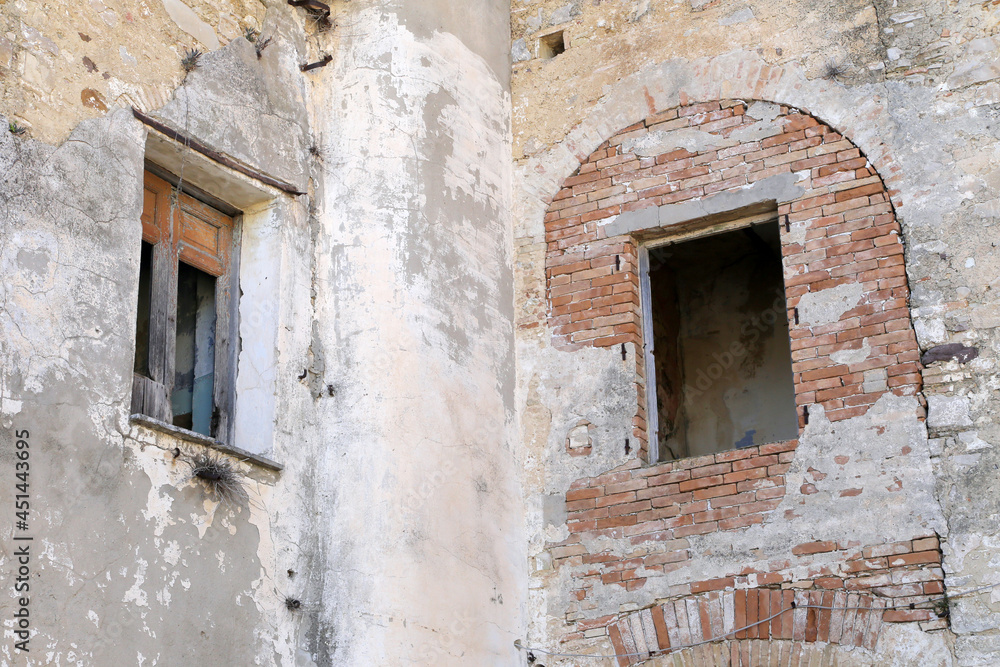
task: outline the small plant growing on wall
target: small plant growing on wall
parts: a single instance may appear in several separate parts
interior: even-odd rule
[[[950,617],[950,599],[946,596],[934,601],[933,606],[934,611],[938,618],[945,619]]]
[[[822,69],[822,77],[829,80],[838,80],[847,73],[847,66],[842,62],[834,60],[829,60],[824,65]]]
[[[272,41],[271,37],[266,38],[257,40],[255,46],[255,51],[258,59],[262,58],[263,51],[269,46]]]
[[[199,49],[187,49],[184,54],[181,60],[181,67],[186,73],[190,73],[200,65],[200,59],[203,54]]]
[[[262,57],[263,52],[272,41],[272,38],[261,39],[261,35],[260,32],[251,27],[246,27],[244,30],[244,37],[251,43],[255,45],[255,50],[258,60]]]
[[[192,475],[208,488],[219,501],[228,504],[237,504],[241,505],[248,501],[248,495],[242,483],[242,476],[229,460],[209,454],[199,454],[191,461]]]

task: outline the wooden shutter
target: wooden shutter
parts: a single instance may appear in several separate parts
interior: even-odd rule
[[[163,180],[147,172],[144,175],[144,203],[142,215],[143,240],[153,244],[151,283],[149,339],[149,377],[134,373],[131,411],[170,423],[172,418],[170,397],[173,381],[173,363],[176,308],[176,254],[172,237],[173,226],[170,205],[171,186]]]
[[[149,377],[134,373],[131,410],[168,423],[172,422],[171,396],[174,382],[176,329],[178,262],[182,261],[216,277],[216,323],[215,406],[218,416],[212,436],[225,437],[231,425],[233,358],[231,343],[233,278],[230,263],[234,227],[232,218],[185,194],[178,192],[166,181],[147,171],[144,175],[144,203],[142,215],[143,240],[153,244],[150,312]]]

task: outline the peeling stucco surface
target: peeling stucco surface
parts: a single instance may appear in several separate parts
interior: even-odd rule
[[[3,367],[0,377],[0,425],[32,430],[39,550],[32,653],[27,660],[4,638],[3,664],[230,664],[235,665],[514,664],[524,611],[525,562],[516,456],[510,248],[510,144],[506,6],[494,2],[470,12],[440,2],[390,8],[363,2],[334,6],[338,29],[320,32],[305,12],[281,2],[227,4],[223,9],[185,0],[142,5],[142,13],[104,4],[97,18],[106,28],[50,26],[10,58],[15,70],[49,48],[48,68],[67,71],[67,82],[47,97],[31,86],[0,99],[5,131],[0,134],[0,265],[6,278],[0,291]],[[194,184],[243,209],[235,443],[285,465],[280,473],[235,460],[249,499],[245,505],[220,502],[191,472],[191,460],[205,447],[128,421],[146,128],[131,115],[130,105],[243,164],[309,194],[285,194],[192,156],[169,165]],[[90,77],[107,113],[60,106],[78,77]],[[19,4],[1,16],[30,32],[42,16]],[[178,57],[192,47],[210,50],[185,77]],[[143,83],[139,86],[109,67],[101,54],[111,51]],[[254,28],[273,40],[258,56],[242,28]],[[0,569],[9,570],[11,528],[1,528]],[[334,53],[331,65],[304,75],[299,66]],[[6,132],[7,117],[29,128],[20,138]],[[3,591],[0,608],[6,620],[12,599]],[[85,55],[96,70],[76,64]],[[0,465],[13,463],[6,447]]]
[[[34,606],[37,655],[13,656],[6,636],[0,654],[3,664],[175,664],[200,661],[237,665],[521,664],[514,638],[554,649],[564,631],[569,587],[544,547],[565,538],[565,491],[574,481],[628,464],[636,454],[626,446],[635,410],[635,348],[555,350],[546,327],[544,211],[559,186],[604,139],[656,111],[703,100],[743,98],[759,122],[747,134],[670,133],[691,150],[767,139],[781,104],[805,110],[854,141],[886,184],[903,230],[914,328],[922,348],[956,342],[977,349],[976,358],[933,362],[924,371],[927,421],[918,398],[885,398],[862,418],[832,424],[813,409],[787,480],[790,491],[768,521],[743,532],[689,537],[697,557],[672,575],[687,582],[776,558],[790,543],[824,539],[879,543],[930,531],[941,535],[947,586],[954,592],[1000,583],[997,402],[1000,311],[995,295],[999,264],[992,238],[997,216],[1000,6],[931,0],[600,2],[541,0],[472,3],[332,0],[332,31],[280,0],[166,0],[43,4],[9,0],[0,11],[0,428],[33,431],[38,581]],[[212,186],[232,184],[242,198],[247,277],[241,305],[237,435],[286,467],[280,474],[238,461],[251,501],[241,508],[218,504],[189,471],[197,446],[128,421],[145,129],[128,111],[133,106],[308,194],[295,198],[222,171]],[[884,637],[876,664],[990,665],[1000,651],[999,588],[954,602],[946,631],[899,626]],[[614,614],[644,606],[671,592],[655,583],[637,591],[607,589],[589,612]],[[800,305],[801,321],[821,325],[850,308],[855,293],[835,286]],[[770,199],[770,191],[654,211],[658,225]],[[549,60],[539,59],[538,38],[562,29],[567,51]],[[630,149],[653,156],[668,149],[654,133]],[[0,527],[0,572],[10,566],[10,527]],[[179,59],[190,48],[208,52],[187,76]],[[274,39],[258,58],[245,29]],[[852,364],[871,354],[863,343],[835,359]],[[599,633],[570,645],[609,653]],[[303,75],[299,68],[328,54],[332,63]],[[878,391],[888,379],[872,372],[864,383]],[[5,632],[11,600],[3,591],[0,606]],[[789,238],[804,242],[807,230],[790,223]],[[5,130],[9,120],[27,130],[17,138]],[[285,597],[301,601],[299,613],[285,608]],[[647,226],[621,217],[622,230]]]
[[[801,108],[853,140],[886,183],[903,230],[914,327],[922,348],[954,342],[984,351],[998,349],[993,291],[997,261],[990,234],[996,216],[997,128],[994,118],[999,89],[991,42],[1000,14],[993,5],[922,2],[775,3],[683,2],[635,13],[626,5],[580,3],[573,18],[559,13],[565,2],[513,1],[515,195],[519,392],[527,466],[528,521],[533,569],[531,637],[536,645],[554,645],[563,631],[567,591],[551,577],[543,544],[564,538],[549,523],[553,495],[566,492],[565,475],[582,464],[555,445],[566,433],[545,436],[555,425],[575,415],[555,397],[568,386],[592,385],[616,360],[566,375],[572,364],[552,355],[546,327],[544,212],[562,183],[601,142],[653,113],[687,103],[734,98],[745,100],[762,129],[775,117],[775,103]],[[983,535],[993,534],[1000,501],[985,477],[995,471],[995,361],[980,357],[967,362],[937,362],[923,372],[929,408],[927,428],[910,416],[911,439],[922,452],[910,474],[919,491],[914,498],[944,541],[946,584],[954,591],[997,582],[984,566],[1000,557]],[[934,650],[945,664],[981,665],[995,663],[1000,612],[992,591],[954,603],[951,629],[957,634]],[[852,295],[832,290],[814,297],[798,310],[801,321],[824,321],[840,313]],[[534,57],[538,37],[556,28],[563,30],[568,50],[549,61]],[[651,602],[659,593],[642,590],[601,603],[603,614]],[[596,419],[597,406],[586,405],[595,428],[625,422],[613,401]],[[813,430],[813,412],[796,460],[819,455],[807,442],[832,437]],[[863,526],[827,525],[836,536],[868,529],[867,538],[877,538],[878,516]],[[594,438],[591,457],[619,451],[620,432],[606,440]],[[696,576],[720,576],[723,562],[708,559]],[[900,643],[898,656],[883,664],[920,664]],[[871,352],[863,347],[841,353],[843,364]],[[612,645],[596,640],[579,644],[608,654]],[[886,378],[865,374],[865,386],[882,387]],[[705,138],[693,132],[684,141],[701,150]],[[789,225],[790,240],[805,241],[805,231]],[[787,543],[784,520],[771,539]],[[640,153],[656,154],[661,146],[630,146]],[[735,138],[741,141],[759,141],[768,135],[755,129],[756,135]],[[552,384],[561,387],[541,396],[536,388]]]

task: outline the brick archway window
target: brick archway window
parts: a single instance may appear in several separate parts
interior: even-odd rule
[[[820,405],[831,422],[861,415],[886,392],[911,396],[919,391],[918,349],[909,318],[907,285],[898,223],[881,178],[853,143],[805,112],[777,104],[731,100],[676,107],[621,130],[591,154],[556,194],[545,216],[548,322],[556,348],[636,346],[637,407],[633,431],[644,461],[665,460],[794,439],[808,420],[810,406]],[[747,321],[774,318],[747,346]]]

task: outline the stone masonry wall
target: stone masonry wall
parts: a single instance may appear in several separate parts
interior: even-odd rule
[[[951,602],[947,628],[920,630],[918,622],[884,625],[874,655],[853,647],[849,664],[990,665],[1000,648],[1000,580],[990,567],[1000,550],[993,536],[1000,500],[994,484],[998,437],[996,387],[999,320],[994,295],[998,260],[994,245],[1000,69],[995,66],[1000,7],[991,2],[884,1],[593,3],[560,0],[514,1],[513,12],[515,195],[519,392],[525,460],[532,577],[530,639],[534,645],[608,654],[616,649],[600,626],[561,644],[575,624],[566,620],[582,571],[595,570],[585,609],[571,607],[587,621],[649,609],[671,598],[670,587],[734,576],[743,568],[786,559],[793,546],[813,541],[858,542],[861,548],[939,535],[944,577],[949,593],[972,592]],[[555,303],[553,257],[564,251],[553,243],[552,215],[561,201],[583,194],[563,185],[598,153],[663,110],[766,99],[789,110],[803,110],[847,142],[883,184],[898,226],[899,250],[890,269],[909,286],[908,314],[916,341],[899,365],[918,364],[899,375],[917,394],[899,398],[889,389],[863,414],[830,422],[820,404],[807,404],[810,423],[802,425],[779,505],[751,527],[684,536],[690,556],[668,575],[625,564],[638,549],[625,534],[569,533],[569,514],[600,508],[566,507],[567,490],[605,475],[620,474],[615,484],[640,480],[634,446],[641,431],[642,373],[634,300],[618,296],[634,290],[614,269],[636,271],[624,218],[644,212],[623,210],[636,189],[613,179],[565,207],[593,205],[560,241],[591,232],[579,271],[620,286],[616,303],[593,291],[606,313],[576,302]],[[621,572],[636,569],[632,584],[598,584],[603,564],[574,567],[552,553],[553,545],[564,545],[584,555],[606,554]],[[671,655],[680,664],[731,664],[727,646],[726,658],[692,649]],[[604,530],[643,530],[638,514],[607,500],[608,519],[635,516],[636,525]],[[557,330],[592,315],[618,330]],[[771,664],[767,641],[735,640],[755,651],[753,664]],[[538,44],[560,32],[567,50],[551,58]],[[690,199],[665,205],[696,208],[723,193],[700,192]],[[550,311],[573,303],[568,323]],[[812,658],[834,661],[821,641]],[[603,218],[600,200],[623,209]],[[837,375],[816,379],[837,392]],[[695,140],[672,147],[699,154]],[[926,395],[926,422],[921,422],[920,385]],[[800,328],[810,303],[797,303]],[[670,657],[651,657],[648,664],[670,664]],[[868,391],[862,390],[840,399],[860,400]],[[594,342],[621,335],[617,345]],[[922,520],[904,519],[904,512],[923,514]],[[621,184],[625,191],[597,192]]]

